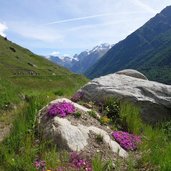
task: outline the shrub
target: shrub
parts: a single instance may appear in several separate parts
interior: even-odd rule
[[[105,125],[109,123],[110,121],[110,119],[106,116],[102,116],[100,119],[100,123]]]
[[[168,138],[169,139],[171,140],[171,121],[168,121],[162,124],[162,128],[164,132]]]
[[[97,118],[97,115],[95,111],[91,110],[92,111],[88,111],[88,114],[94,118]]]
[[[98,144],[103,143],[103,136],[101,134],[97,134],[99,135],[96,135],[96,141]]]
[[[81,117],[81,113],[80,112],[76,112],[75,114],[74,112],[74,116],[77,118],[80,118]]]
[[[120,114],[119,116],[120,110],[120,105],[118,101],[114,98],[110,98],[106,100],[103,107],[103,111],[102,112],[115,123],[118,124],[120,123]]]
[[[51,105],[48,110],[48,115],[51,117],[57,116],[57,115],[61,117],[63,117],[67,116],[67,115],[75,112],[75,108],[73,104],[69,102],[63,101],[64,102],[59,102]]]

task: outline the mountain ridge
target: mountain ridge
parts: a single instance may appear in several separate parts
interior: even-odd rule
[[[171,57],[170,53],[171,47],[171,20],[168,19],[171,18],[171,6],[168,6],[158,14],[147,22],[141,27],[121,41],[116,44],[95,64],[89,69],[84,74],[90,78],[92,78],[111,73],[124,69],[128,69],[129,68],[138,70],[146,75],[151,79],[169,84],[171,84],[171,76],[169,73],[170,69]],[[161,56],[162,54],[166,57]],[[164,66],[164,70],[162,69]],[[163,73],[163,75],[160,74]]]

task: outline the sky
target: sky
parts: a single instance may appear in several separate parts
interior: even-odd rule
[[[24,47],[29,49],[33,52],[40,55],[47,56],[52,54],[61,56],[66,55],[71,56],[87,49],[91,49],[98,44],[105,43],[114,44],[125,38],[131,33],[147,22],[151,18],[153,17],[168,5],[171,5],[171,0],[10,0],[0,0],[0,35],[5,36],[10,40]]]

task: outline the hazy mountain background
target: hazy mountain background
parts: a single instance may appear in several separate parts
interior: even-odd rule
[[[52,55],[48,57],[48,59],[57,64],[66,68],[67,68],[72,71],[76,73],[82,74],[89,68],[97,62],[112,46],[112,45],[105,43],[98,45],[94,47],[94,48],[90,50],[86,50],[80,53],[81,54],[76,54],[72,57],[64,56],[61,57],[57,56],[52,56]]]

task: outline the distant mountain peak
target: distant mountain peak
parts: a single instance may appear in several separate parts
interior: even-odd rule
[[[103,43],[101,44],[96,46],[91,50],[89,51],[92,52],[100,51],[104,50],[108,49],[108,51],[111,47],[111,45],[107,43]]]
[[[171,5],[169,6],[168,6],[161,11],[162,12],[158,14],[162,14],[171,15]]]
[[[90,50],[87,49],[80,53],[81,54],[76,54],[72,57],[68,56],[52,56],[52,54],[49,58],[49,60],[53,61],[53,62],[65,67],[69,69],[74,72],[78,73],[82,73],[90,67],[108,51],[108,50],[113,46],[107,43],[103,43],[101,44],[96,46]]]

